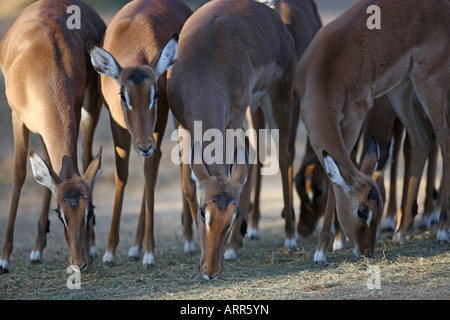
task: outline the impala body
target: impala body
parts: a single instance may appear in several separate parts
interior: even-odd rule
[[[34,262],[40,261],[48,230],[48,211],[52,191],[58,203],[58,215],[63,223],[70,254],[69,262],[83,270],[87,267],[90,251],[94,254],[92,189],[101,167],[101,149],[94,161],[92,155],[92,139],[101,109],[101,102],[98,92],[98,76],[92,68],[84,46],[87,41],[100,41],[103,36],[106,26],[98,14],[89,6],[78,0],[43,0],[32,4],[24,10],[5,35],[0,48],[0,61],[5,78],[6,94],[12,112],[15,152],[13,191],[6,237],[2,252],[1,269],[7,272],[9,259],[13,245],[14,226],[21,189],[25,179],[29,132],[35,133],[41,136],[44,147],[44,161],[34,151],[30,151],[30,159],[34,175],[38,183],[46,186],[35,248],[29,258]],[[79,6],[81,14],[81,29],[69,29],[66,22],[70,15],[66,9],[71,5]],[[86,173],[81,178],[77,163],[77,142],[80,125],[84,141],[83,150],[83,164]],[[83,100],[87,89],[89,102],[83,107]]]
[[[376,226],[381,216],[382,202],[379,191],[371,176],[376,165],[378,152],[376,147],[369,147],[367,163],[363,162],[359,171],[348,156],[355,144],[367,111],[372,107],[374,98],[387,94],[399,118],[405,126],[411,141],[413,151],[408,192],[413,192],[411,199],[416,198],[423,165],[428,154],[428,135],[425,131],[427,120],[424,114],[430,119],[438,137],[444,161],[441,216],[441,223],[438,238],[448,242],[449,221],[448,217],[449,189],[448,152],[450,141],[448,94],[450,83],[450,43],[448,39],[450,3],[444,0],[379,0],[375,1],[359,1],[318,33],[305,53],[296,70],[295,88],[301,99],[301,117],[307,129],[311,144],[332,183],[329,189],[325,220],[315,257],[315,262],[325,262],[325,250],[329,240],[333,208],[336,202],[337,215],[346,234],[355,245],[355,253],[373,255],[375,250]],[[369,30],[366,24],[368,17],[366,11],[370,4],[379,6],[382,14],[382,29]],[[402,241],[413,222],[412,207],[411,203],[406,209],[395,237]],[[410,103],[414,91],[426,113]]]
[[[166,71],[176,61],[178,34],[192,11],[180,0],[134,0],[123,7],[115,16],[107,28],[102,48],[91,42],[88,47],[94,67],[101,75],[101,90],[105,104],[109,111],[115,151],[116,175],[116,189],[112,221],[107,250],[103,258],[103,262],[111,264],[115,262],[115,254],[119,241],[119,228],[124,192],[128,177],[128,167],[131,142],[139,155],[145,157],[144,172],[146,182],[142,206],[135,243],[129,251],[129,259],[138,259],[142,246],[144,250],[143,264],[145,268],[155,263],[154,254],[154,202],[155,186],[161,153],[160,149],[166,126],[169,111],[166,95]]]
[[[222,137],[226,137],[225,130],[242,128],[246,110],[256,97],[266,102],[263,107],[273,120],[272,127],[280,130],[279,161],[283,184],[284,211],[286,219],[286,237],[289,245],[295,243],[292,213],[292,161],[288,148],[289,143],[292,139],[291,122],[293,111],[292,78],[296,60],[293,39],[276,12],[264,5],[251,0],[220,0],[207,3],[193,14],[188,20],[181,31],[178,52],[178,61],[170,71],[167,88],[169,105],[181,128],[188,130],[193,138],[194,128],[194,121],[202,121],[202,134],[211,127],[220,130]],[[193,164],[183,163],[183,190],[196,221],[199,234],[202,252],[200,264],[201,271],[205,279],[216,279],[221,271],[223,254],[227,239],[235,226],[240,226],[243,215],[240,215],[240,202],[248,203],[248,198],[243,199],[241,194],[248,172],[248,164],[244,163],[232,165],[230,171],[225,160],[206,165],[202,159],[203,150],[209,145],[205,141],[202,145],[193,144],[193,150],[181,150],[192,153]],[[201,193],[201,203],[197,204],[195,184],[191,177],[191,171],[199,186]],[[227,146],[227,140],[222,145]]]

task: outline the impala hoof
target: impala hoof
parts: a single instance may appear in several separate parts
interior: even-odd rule
[[[115,259],[113,254],[109,252],[106,252],[103,257],[103,263],[108,266],[114,266],[115,264]]]
[[[248,239],[253,240],[259,240],[259,232],[258,228],[257,228],[254,227],[249,229],[247,235]]]
[[[184,253],[189,254],[194,254],[196,251],[196,247],[194,242],[192,241],[185,241],[184,246]]]
[[[291,239],[286,238],[284,244],[284,248],[292,251],[296,251],[297,249],[297,242],[295,238],[295,237]]]
[[[402,232],[398,231],[399,232],[395,232],[393,238],[393,242],[396,243],[400,243],[398,244],[404,245],[405,244],[406,236],[407,235],[403,235]]]
[[[444,230],[439,230],[437,233],[437,241],[442,244],[445,244],[450,242],[449,236],[449,232],[447,232]]]
[[[321,250],[316,250],[315,254],[314,255],[314,260],[315,264],[322,265],[326,264],[326,257],[325,253]]]
[[[33,250],[30,255],[30,260],[32,264],[37,264],[41,262],[41,255],[39,251],[37,251]]]
[[[147,270],[148,269],[155,265],[155,261],[154,256],[152,253],[147,253],[149,254],[144,254],[143,263],[143,268]]]
[[[224,254],[224,259],[227,260],[237,260],[238,257],[236,251],[233,249],[227,249]]]
[[[130,248],[128,252],[128,257],[129,261],[138,261],[140,257],[140,250],[138,246],[134,246]]]

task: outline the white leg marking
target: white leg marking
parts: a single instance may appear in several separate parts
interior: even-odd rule
[[[115,262],[115,258],[113,254],[112,253],[107,251],[107,253],[106,251],[103,257],[103,263],[113,263]]]
[[[449,232],[445,230],[438,230],[437,235],[437,241],[445,243],[448,243],[449,241]]]
[[[345,250],[346,248],[345,241],[345,237],[341,237],[341,239],[337,239],[336,237],[333,243],[333,251]]]
[[[316,250],[314,256],[314,262],[320,264],[325,264],[326,262],[326,255],[324,251],[322,250]]]
[[[8,269],[9,268],[9,264],[7,260],[0,260],[0,268],[4,269]]]
[[[95,246],[91,246],[90,249],[90,255],[92,256],[96,256],[98,253],[98,251],[96,247]]]
[[[257,227],[253,227],[249,229],[247,233],[247,237],[250,239],[259,239],[259,231]]]
[[[190,253],[195,253],[196,251],[196,247],[194,242],[192,241],[185,241],[184,246],[184,252],[187,253],[192,254]]]
[[[41,261],[41,255],[39,251],[37,251],[33,250],[30,254],[30,260],[33,262],[37,262]]]
[[[128,252],[128,257],[131,258],[139,258],[140,254],[139,246],[136,245],[136,246],[131,247]]]
[[[291,239],[286,238],[284,244],[284,248],[294,250],[298,249],[297,248],[297,242],[295,238],[295,237]]]
[[[143,265],[145,269],[151,265],[155,265],[155,259],[153,253],[145,253],[143,259]]]
[[[238,257],[236,251],[233,249],[227,249],[224,254],[224,259],[227,260],[236,260]]]

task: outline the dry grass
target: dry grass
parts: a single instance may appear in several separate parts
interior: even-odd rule
[[[237,261],[225,261],[224,271],[219,281],[204,281],[197,267],[199,255],[184,255],[181,246],[156,250],[157,265],[149,270],[143,270],[140,262],[131,262],[126,260],[126,255],[120,255],[116,266],[108,267],[98,261],[86,272],[81,274],[81,290],[69,290],[65,284],[70,275],[66,272],[67,265],[64,252],[46,259],[42,264],[32,265],[25,259],[15,259],[13,268],[9,274],[2,275],[0,279],[0,299],[74,299],[101,300],[105,299],[136,300],[146,299],[159,300],[232,300],[353,299],[385,299],[389,300],[422,299],[450,299],[450,259],[449,246],[436,243],[434,231],[412,237],[405,246],[394,245],[389,239],[379,240],[377,246],[377,256],[372,260],[365,259],[357,260],[349,249],[344,252],[329,252],[327,265],[321,266],[314,265],[312,261],[316,238],[302,240],[303,247],[293,253],[280,249],[281,238],[272,236],[263,237],[260,241],[246,241]],[[381,289],[369,290],[367,286],[368,267],[374,265],[380,267]]]

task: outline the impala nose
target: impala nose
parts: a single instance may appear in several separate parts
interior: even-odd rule
[[[220,269],[213,272],[209,273],[207,267],[204,267],[203,270],[203,278],[207,280],[217,280],[220,274]]]
[[[141,156],[148,157],[152,155],[153,153],[153,145],[151,141],[146,144],[142,144],[138,142],[136,143],[138,151]]]

